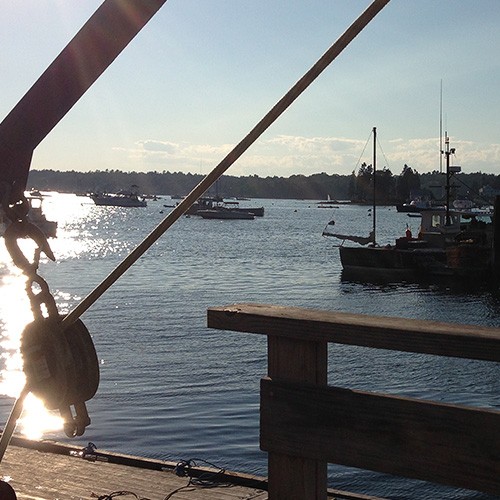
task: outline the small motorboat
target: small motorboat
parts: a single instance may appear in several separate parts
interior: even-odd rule
[[[218,208],[199,210],[197,210],[196,215],[200,216],[205,219],[235,219],[252,220],[255,218],[254,214],[248,212],[244,212],[227,208],[220,207]]]

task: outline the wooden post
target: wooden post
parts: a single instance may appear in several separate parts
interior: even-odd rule
[[[261,380],[260,403],[260,447],[269,454],[269,500],[326,500],[326,463],[336,464],[479,491],[498,496],[500,492],[500,411],[354,390],[327,385],[327,343],[331,343],[500,363],[500,328],[364,315],[259,304],[233,304],[208,310],[208,327],[237,332],[264,334],[268,337],[268,377]]]
[[[305,341],[270,335],[268,339],[268,374],[271,379],[276,380],[311,383],[316,385],[327,386],[327,342],[321,342]],[[285,455],[279,453],[269,452],[268,467],[269,500],[327,500],[327,462]]]

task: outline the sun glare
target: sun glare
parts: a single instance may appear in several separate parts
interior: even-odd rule
[[[1,253],[0,258],[0,397],[17,398],[25,385],[25,377],[22,367],[22,360],[20,352],[20,342],[22,331],[33,319],[25,289],[25,277],[11,266],[8,256]],[[41,401],[34,396],[29,394],[25,401],[22,415],[18,422],[17,430],[27,437],[33,439],[38,439],[46,432],[62,429],[62,419],[46,409]],[[3,406],[8,403],[4,399]]]
[[[17,423],[18,425],[17,429],[26,437],[29,439],[40,439],[47,432],[61,430],[63,427],[63,419],[54,412],[48,411],[44,406],[42,401],[31,394],[29,394],[24,403],[23,413]]]
[[[18,268],[13,265],[12,260],[4,245],[0,243],[0,408],[5,421],[0,423],[0,427],[4,426],[15,399],[19,397],[26,383],[20,348],[22,333],[28,323],[34,320],[26,290],[26,278]],[[47,219],[58,222],[57,237],[50,239],[49,244],[58,260],[78,258],[79,254],[90,251],[81,242],[80,233],[85,230],[85,222],[95,205],[76,196],[56,193],[44,193],[43,211]],[[17,423],[17,432],[31,439],[40,439],[44,433],[62,430],[63,420],[56,411],[50,411],[45,408],[42,401],[30,393],[24,402],[23,411]],[[54,296],[57,301],[59,310],[64,311],[75,298],[61,290],[55,292]],[[35,244],[31,239],[18,241],[21,251],[30,260],[34,256]],[[40,260],[42,264],[50,261],[43,253]]]

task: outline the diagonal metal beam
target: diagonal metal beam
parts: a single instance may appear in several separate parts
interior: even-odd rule
[[[8,184],[11,188],[10,202],[15,203],[20,199],[26,186],[33,151],[121,52],[167,0],[105,0],[102,4],[0,124],[0,181]]]

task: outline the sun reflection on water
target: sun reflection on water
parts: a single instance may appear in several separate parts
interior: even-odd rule
[[[25,289],[26,285],[26,277],[11,264],[2,244],[0,254],[0,395],[6,396],[10,398],[17,398],[25,385],[25,378],[20,351],[21,334],[27,324],[33,320],[29,302]],[[18,421],[17,430],[30,439],[41,438],[44,432],[54,431],[62,428],[62,419],[43,407],[43,402],[31,394],[25,400],[22,416]]]
[[[57,221],[57,238],[49,238],[49,244],[56,258],[56,264],[52,263],[43,253],[40,258],[40,273],[48,282],[60,312],[65,313],[72,309],[81,298],[77,292],[68,293],[54,286],[54,281],[51,277],[51,271],[63,268],[70,265],[79,272],[83,268],[76,261],[86,264],[91,260],[128,254],[135,243],[128,233],[125,238],[115,227],[123,225],[125,218],[132,218],[132,222],[128,225],[134,233],[133,237],[138,239],[140,231],[147,231],[143,224],[138,224],[134,217],[135,212],[99,208],[87,197],[78,197],[73,194],[44,192],[43,212],[49,221]],[[20,343],[23,330],[33,319],[29,301],[26,293],[26,277],[13,265],[2,241],[0,241],[0,405],[7,410],[15,402],[10,398],[17,398],[25,385],[25,378],[20,351]],[[62,420],[56,411],[49,411],[44,408],[42,402],[31,395],[25,400],[23,413],[18,422],[17,431],[28,437],[39,438],[46,432],[52,432],[62,429]],[[24,255],[30,260],[34,253],[34,242],[30,240],[17,241]],[[85,281],[87,275],[77,274],[76,279]],[[81,286],[82,292],[86,294],[86,283]]]

